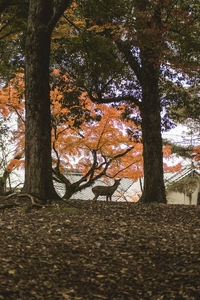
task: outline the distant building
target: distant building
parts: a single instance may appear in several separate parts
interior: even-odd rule
[[[190,167],[184,169],[180,172],[176,173],[166,180],[166,191],[167,203],[170,204],[178,204],[195,205],[200,204],[200,172]]]
[[[195,205],[200,204],[200,172],[189,167],[187,167],[181,171],[173,174],[166,179],[165,180],[166,192],[167,204],[178,204]],[[140,185],[139,181],[134,183],[131,179],[126,178],[122,178],[119,186],[115,192],[112,197],[112,201],[126,201],[137,202],[142,194]],[[79,192],[73,194],[71,198],[74,199],[92,200],[94,197],[94,195],[91,188],[97,185],[102,185],[108,186],[113,184],[114,180],[101,178],[90,187],[86,188]],[[82,176],[81,172],[75,171],[77,172],[69,172],[65,174],[65,175],[70,182],[73,183],[79,180]],[[57,192],[61,197],[65,194],[65,185],[60,183],[54,182],[54,185]],[[97,200],[105,200],[106,196],[100,196]]]
[[[126,178],[122,178],[124,179],[121,179],[120,184],[117,189],[114,193],[112,197],[112,201],[136,201],[138,200],[140,195],[141,195],[139,188],[139,184],[135,183],[130,179]],[[92,191],[92,187],[97,186],[95,185],[109,186],[113,185],[114,181],[113,179],[106,179],[102,178],[98,180],[93,184],[93,185],[87,188],[83,189],[83,190],[72,195],[71,199],[76,199],[91,200],[95,197]],[[69,172],[65,174],[66,178],[72,183],[73,183],[79,180],[82,176],[81,172],[75,171],[77,172]],[[61,197],[65,194],[65,185],[60,183],[54,182],[54,185],[57,192]],[[107,198],[104,196],[100,196],[99,195],[98,200],[104,200]]]

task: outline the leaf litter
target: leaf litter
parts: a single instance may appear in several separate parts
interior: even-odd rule
[[[71,200],[64,204],[49,208],[33,209],[28,211],[22,207],[7,208],[0,210],[0,299],[31,299],[77,299],[142,299],[200,299],[200,207],[179,205],[120,203],[108,203],[100,201],[93,203],[91,201]]]

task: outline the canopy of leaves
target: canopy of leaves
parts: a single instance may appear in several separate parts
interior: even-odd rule
[[[140,105],[142,96],[141,87],[144,74],[139,73],[142,62],[141,51],[152,51],[152,59],[160,68],[160,91],[161,103],[164,109],[163,118],[163,129],[169,129],[172,125],[172,120],[177,120],[179,114],[186,119],[186,115],[197,118],[199,114],[197,110],[198,102],[197,80],[198,76],[200,36],[199,32],[200,26],[198,18],[199,5],[194,1],[167,1],[148,0],[136,1],[103,1],[86,0],[88,1],[78,1],[67,11],[54,32],[53,51],[52,61],[60,66],[63,72],[69,71],[75,80],[75,84],[89,93],[90,97],[96,95],[100,102],[102,96],[116,101],[130,99],[132,104]],[[159,23],[157,27],[152,26],[156,19]]]
[[[0,25],[0,79],[2,82],[9,81],[10,78],[13,77],[16,72],[18,72],[21,67],[24,66],[24,39],[26,28],[27,17],[28,7],[28,0],[9,0],[7,1],[1,1],[0,6],[0,16],[1,20]]]

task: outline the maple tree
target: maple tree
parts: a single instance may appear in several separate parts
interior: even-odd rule
[[[70,198],[72,194],[92,185],[97,180],[102,177],[108,178],[121,177],[128,177],[134,182],[143,176],[142,159],[142,147],[140,135],[140,127],[130,120],[126,121],[122,120],[121,116],[126,106],[118,107],[118,111],[110,105],[98,104],[93,104],[86,94],[79,95],[79,108],[76,100],[74,104],[66,102],[66,94],[70,92],[68,81],[70,81],[67,76],[62,76],[58,70],[52,71],[52,81],[50,95],[51,101],[52,123],[52,128],[53,172],[55,180],[65,184],[65,198]],[[9,82],[7,86],[0,91],[1,102],[0,107],[0,112],[6,116],[16,114],[18,121],[18,128],[13,131],[13,139],[16,143],[16,151],[13,158],[4,170],[10,172],[15,168],[24,167],[24,156],[23,158],[25,140],[24,131],[24,86],[23,73],[19,73]],[[67,178],[67,172],[77,169],[82,173],[82,177],[76,182],[70,182]],[[171,156],[171,146],[165,146],[164,151],[166,159]],[[59,83],[62,77],[66,84],[66,89],[61,92],[59,89]],[[176,171],[180,166],[173,166],[170,170]],[[77,115],[77,108],[80,110],[81,114]],[[169,171],[169,167],[165,164],[165,169]],[[74,109],[76,109],[76,113],[72,114]],[[138,113],[136,108],[134,113]]]
[[[128,1],[102,1],[98,3],[92,0],[87,1],[76,1],[81,5],[74,5],[74,14],[67,11],[66,17],[61,20],[61,28],[64,33],[64,23],[67,23],[64,38],[58,38],[56,42],[63,47],[57,46],[60,64],[63,69],[71,67],[71,72],[77,80],[77,84],[88,92],[89,96],[94,102],[105,103],[128,101],[130,106],[138,105],[140,111],[143,145],[144,175],[144,191],[141,199],[145,202],[166,202],[163,174],[163,163],[161,128],[161,106],[166,107],[170,103],[178,99],[169,92],[175,87],[180,85],[183,91],[186,80],[190,85],[191,81],[196,79],[198,62],[198,40],[199,24],[197,14],[199,5],[192,1],[162,1],[156,0]],[[162,124],[169,126],[171,121],[166,118]]]
[[[138,140],[130,139],[126,131],[128,124],[125,125],[119,118],[119,114],[113,107],[99,106],[98,108],[86,97],[82,95],[82,108],[84,105],[91,115],[91,120],[80,120],[81,127],[77,128],[77,114],[75,118],[71,117],[72,106],[70,112],[61,102],[62,96],[59,91],[54,87],[51,91],[52,127],[52,147],[56,155],[54,161],[55,166],[54,173],[60,181],[66,184],[66,196],[69,196],[76,191],[91,185],[96,180],[104,175],[114,177],[120,173],[119,169],[120,165],[123,170],[127,170],[129,166],[135,163],[141,165],[141,145]],[[8,86],[0,91],[1,101],[0,112],[6,116],[15,113],[18,118],[18,128],[13,133],[13,137],[17,142],[15,157],[8,165],[5,169],[10,171],[13,169],[23,165],[22,155],[24,147],[24,89],[23,74],[21,73],[9,82]],[[79,183],[71,184],[67,180],[63,174],[64,166],[67,165],[69,170],[74,168],[70,163],[72,156],[76,157],[81,154],[82,158],[78,163],[79,170],[83,173],[83,177]],[[134,154],[125,160],[123,160],[123,156],[134,150]],[[142,174],[134,172],[134,180]],[[132,131],[138,127],[131,124]],[[96,115],[95,110],[98,110],[98,116]],[[85,184],[80,186],[81,183],[87,181]],[[98,118],[102,119],[98,123]],[[134,158],[134,163],[130,161]]]
[[[113,108],[102,105],[93,105],[87,97],[85,105],[89,109],[94,116],[94,119],[90,121],[84,121],[78,128],[69,125],[74,121],[69,119],[63,123],[60,120],[60,115],[64,113],[60,107],[56,105],[58,121],[59,126],[53,126],[53,148],[56,155],[56,165],[53,170],[57,181],[65,184],[66,188],[65,198],[69,198],[74,193],[92,185],[97,180],[102,177],[106,177],[113,178],[117,176],[123,177],[128,176],[135,181],[142,176],[142,145],[140,139],[130,138],[126,130],[131,126],[132,131],[139,129],[133,123],[127,124],[120,120],[120,113]],[[64,174],[68,172],[77,169],[82,173],[82,177],[77,182],[71,183]],[[95,120],[96,109],[101,116],[99,121]],[[53,107],[52,113],[55,123],[55,111]],[[73,158],[79,158],[75,165]],[[67,170],[63,167],[67,165]]]

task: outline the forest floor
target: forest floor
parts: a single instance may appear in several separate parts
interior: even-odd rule
[[[0,208],[0,299],[17,300],[46,299],[59,300],[73,299],[77,300],[116,299],[171,299],[200,299],[200,207],[176,205],[153,204],[149,205],[129,203],[107,203],[100,201],[94,204],[90,201],[73,200],[51,207],[30,210],[23,207]]]

